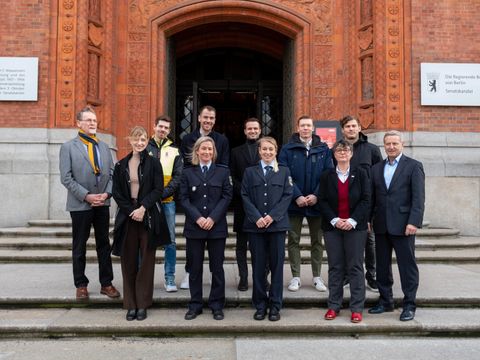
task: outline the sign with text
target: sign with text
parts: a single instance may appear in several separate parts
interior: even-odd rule
[[[37,101],[38,95],[38,57],[0,57],[0,101]]]
[[[421,63],[421,105],[454,106],[480,106],[480,64],[466,63]]]

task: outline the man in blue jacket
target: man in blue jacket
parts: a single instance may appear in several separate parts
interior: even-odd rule
[[[289,167],[293,181],[293,199],[288,210],[291,229],[288,233],[288,252],[292,276],[288,290],[297,292],[301,285],[300,272],[301,257],[300,252],[300,243],[302,223],[305,217],[308,223],[311,242],[311,262],[313,278],[313,285],[319,292],[327,290],[320,276],[323,253],[321,222],[320,212],[316,209],[317,199],[319,192],[319,181],[321,173],[326,169],[333,167],[332,154],[326,143],[322,142],[319,136],[313,134],[314,129],[312,117],[302,115],[297,122],[297,133],[293,134],[288,143],[282,147],[279,157],[279,163]]]

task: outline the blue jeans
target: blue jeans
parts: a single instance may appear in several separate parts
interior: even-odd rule
[[[167,282],[175,282],[176,253],[175,230],[175,217],[176,207],[174,201],[167,203],[161,203],[165,214],[168,227],[170,232],[171,244],[164,247],[165,253],[165,265],[164,263],[165,280]]]

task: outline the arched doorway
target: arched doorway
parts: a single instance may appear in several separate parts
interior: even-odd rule
[[[198,109],[205,105],[212,105],[217,109],[216,131],[225,134],[230,142],[230,146],[234,147],[244,142],[243,121],[249,117],[258,117],[262,123],[262,134],[272,136],[280,140],[282,136],[283,102],[283,82],[282,61],[256,51],[237,48],[213,48],[189,54],[177,59],[176,64],[176,136],[178,141],[195,128],[197,123]]]

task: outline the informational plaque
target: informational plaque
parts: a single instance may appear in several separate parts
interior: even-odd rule
[[[38,57],[0,57],[0,101],[37,101],[38,95]]]
[[[421,105],[450,106],[480,106],[480,64],[468,63],[421,63]]]

